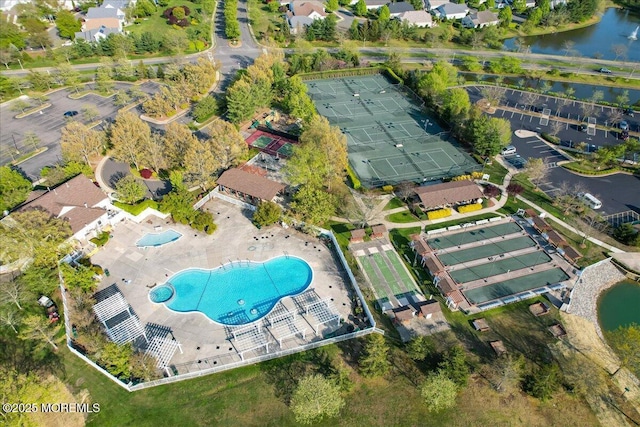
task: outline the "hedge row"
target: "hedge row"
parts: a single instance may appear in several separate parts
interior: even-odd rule
[[[137,204],[133,205],[126,204],[118,201],[114,201],[113,205],[131,214],[132,215],[136,216],[143,212],[147,207],[158,210],[158,203],[152,200],[148,199]]]
[[[472,203],[474,204],[463,205],[458,207],[457,209],[459,213],[466,213],[476,211],[482,209],[482,204],[480,203]]]
[[[427,216],[429,220],[431,220],[443,218],[450,216],[451,216],[451,209],[449,208],[442,208],[444,209],[440,209],[427,212]]]
[[[552,143],[553,144],[558,145],[560,144],[560,140],[559,138],[549,134],[545,133],[541,133],[541,138],[542,138],[548,142]]]
[[[576,162],[567,163],[562,165],[562,166],[567,169],[581,174],[597,176],[600,175],[604,175],[616,172],[620,170],[620,168],[615,166],[610,168],[599,170],[584,169]]]
[[[357,190],[361,188],[361,183],[360,181],[350,166],[348,164],[347,169],[347,174],[351,182],[353,189]]]
[[[332,78],[360,76],[380,74],[384,71],[378,67],[370,67],[368,68],[358,68],[335,70],[320,71],[316,72],[303,73],[297,74],[303,81],[308,80]]]

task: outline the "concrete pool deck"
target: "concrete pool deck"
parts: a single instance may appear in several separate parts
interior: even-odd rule
[[[286,254],[302,258],[312,267],[314,277],[309,289],[313,288],[321,299],[331,299],[335,308],[346,324],[350,323],[353,290],[347,281],[345,272],[334,253],[317,239],[290,229],[274,226],[258,230],[240,208],[214,198],[202,208],[212,213],[218,228],[213,235],[198,232],[188,227],[155,217],[139,224],[126,220],[118,224],[111,233],[112,237],[102,249],[91,257],[92,262],[110,271],[110,277],[104,277],[99,286],[99,290],[116,285],[139,318],[142,325],[153,324],[168,328],[173,336],[181,345],[183,353],[175,352],[170,364],[176,366],[179,373],[189,372],[205,363],[217,365],[241,361],[240,356],[229,339],[230,328],[215,323],[201,313],[177,313],[161,304],[152,303],[148,296],[151,286],[163,284],[171,275],[188,268],[214,268],[226,263],[240,260],[263,261]],[[181,233],[182,237],[175,241],[159,247],[138,248],[135,243],[145,234],[159,231],[155,227],[171,228]],[[284,340],[282,349],[289,349],[322,339],[322,333],[333,332],[338,325],[333,325],[316,336],[310,323],[306,329],[306,339],[297,336]],[[245,360],[266,353],[264,348],[245,353]],[[282,301],[288,309],[295,310],[293,299],[287,297]],[[277,343],[269,346],[270,351],[280,349]],[[340,332],[347,327],[342,325]]]

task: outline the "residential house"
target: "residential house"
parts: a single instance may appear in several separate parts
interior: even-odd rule
[[[220,191],[232,194],[250,204],[256,205],[261,201],[271,201],[285,189],[285,185],[267,178],[247,172],[237,168],[233,168],[226,171],[220,176],[217,182]]]
[[[396,18],[400,16],[400,14],[411,11],[415,11],[415,10],[411,3],[402,1],[403,2],[399,2],[389,3],[388,6],[390,12],[390,16]]]
[[[434,209],[440,207],[448,206],[475,201],[483,197],[483,195],[477,184],[469,180],[464,180],[460,181],[453,181],[445,183],[418,187],[416,193],[420,199],[422,205],[424,209]]]
[[[499,25],[498,15],[488,10],[478,12],[471,13],[462,19],[462,25],[467,28],[482,28],[493,25]]]
[[[411,25],[418,27],[426,27],[430,28],[434,25],[431,14],[424,10],[418,11],[409,11],[401,13],[397,18],[402,22],[406,22]]]
[[[18,210],[22,211],[36,209],[46,211],[55,217],[64,219],[69,222],[74,238],[81,241],[97,236],[105,226],[112,224],[118,211],[112,205],[107,195],[88,178],[82,174],[52,189],[42,192],[34,192],[29,198]]]
[[[442,19],[451,20],[455,20],[462,19],[466,16],[470,9],[464,4],[446,3],[435,9],[435,15]]]
[[[424,6],[425,10],[429,11],[433,11],[439,7],[445,4],[451,2],[448,0],[425,0],[424,2]]]
[[[134,0],[129,1],[117,0],[107,0],[99,7],[92,7],[88,9],[82,28],[82,32],[93,30],[98,30],[103,27],[110,29],[117,29],[118,32],[121,32],[126,21],[126,15],[124,11],[128,4],[135,4]]]
[[[367,10],[376,10],[380,8],[385,5],[389,4],[389,0],[365,0],[365,2]],[[353,6],[358,3],[359,0],[352,0],[350,4],[351,5]]]
[[[315,1],[294,1],[289,4],[289,10],[286,15],[289,23],[291,33],[296,34],[303,31],[305,26],[310,26],[316,19],[324,19],[329,15],[325,11],[324,6],[322,3]]]
[[[76,32],[75,35],[75,40],[84,40],[88,42],[99,42],[110,34],[117,34],[121,32],[116,28],[105,28],[104,26],[99,28],[86,31]]]

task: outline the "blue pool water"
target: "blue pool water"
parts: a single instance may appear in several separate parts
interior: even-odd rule
[[[297,295],[307,289],[313,279],[313,272],[308,263],[298,257],[277,257],[263,263],[243,261],[225,265],[212,270],[196,269],[185,270],[171,277],[168,281],[173,288],[173,296],[165,303],[169,309],[179,312],[199,311],[215,322],[226,325],[243,325],[260,319],[269,313],[279,300],[287,296]],[[163,284],[159,289],[167,286]]]
[[[151,290],[149,296],[152,302],[158,303],[162,303],[167,301],[173,296],[174,292],[173,288],[168,285],[161,285]]]
[[[163,245],[167,243],[172,242],[180,238],[182,234],[175,231],[175,230],[170,229],[160,233],[147,233],[140,239],[136,242],[136,246],[140,247],[159,246]]]

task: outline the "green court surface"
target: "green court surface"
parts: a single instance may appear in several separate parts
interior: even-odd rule
[[[477,304],[541,287],[545,285],[558,283],[568,279],[569,277],[563,270],[559,268],[548,270],[517,278],[507,280],[497,283],[469,290],[463,292],[472,303]]]
[[[483,245],[461,250],[442,252],[438,254],[438,259],[446,266],[458,264],[478,259],[491,257],[522,249],[536,246],[536,242],[528,236],[523,236],[499,241],[495,243],[487,243]]]
[[[363,267],[368,278],[376,293],[379,298],[383,298],[386,297],[388,292],[386,291],[377,274],[374,270],[368,258],[369,257],[359,257],[359,260]]]
[[[502,224],[494,225],[468,231],[464,231],[453,234],[445,235],[426,240],[428,244],[432,249],[445,249],[451,247],[458,246],[515,233],[523,231],[514,221]]]
[[[274,139],[267,137],[269,136],[261,135],[254,141],[253,141],[251,145],[256,148],[261,149],[266,147],[274,141]]]
[[[308,92],[319,114],[327,118],[332,125],[338,126],[347,137],[349,160],[352,167],[365,186],[372,187],[408,181],[434,180],[459,175],[480,169],[480,165],[461,149],[457,141],[436,124],[434,120],[423,113],[422,104],[406,87],[391,82],[384,75],[372,75],[307,81]]]
[[[293,153],[293,145],[290,143],[285,143],[284,145],[277,150],[278,154],[279,154],[286,157],[290,157]]]
[[[388,250],[385,253],[387,257],[391,262],[394,268],[400,277],[404,286],[406,292],[416,289],[413,281],[402,264],[402,262],[398,256],[394,251]]]
[[[459,283],[464,283],[497,275],[545,263],[552,260],[545,252],[539,251],[534,253],[525,254],[513,257],[500,258],[500,261],[489,262],[472,267],[449,271],[450,276]]]
[[[373,253],[372,256],[383,276],[387,284],[391,289],[394,295],[398,295],[403,293],[402,289],[397,282],[394,276],[383,257],[380,253]]]

